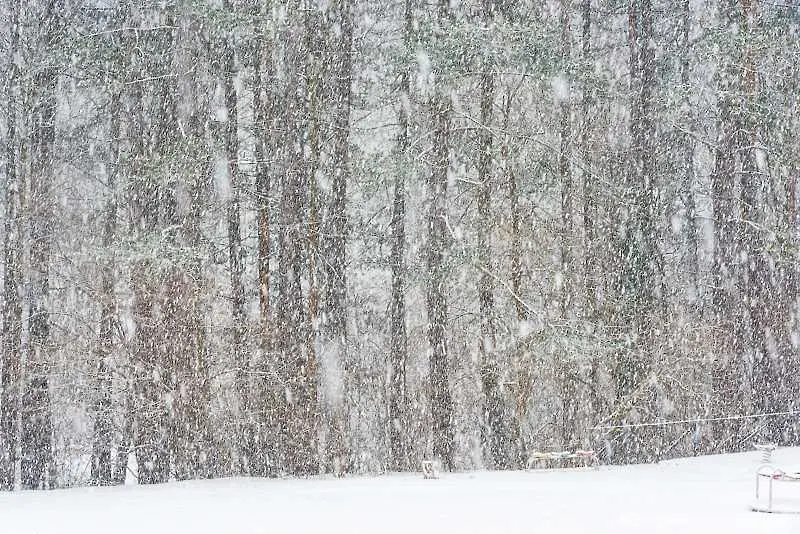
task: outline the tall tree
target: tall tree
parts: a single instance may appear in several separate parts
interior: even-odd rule
[[[504,469],[514,465],[513,449],[515,445],[507,415],[508,404],[504,394],[501,365],[498,359],[496,316],[494,301],[493,279],[496,268],[492,259],[492,235],[494,227],[491,211],[491,199],[494,188],[493,149],[494,136],[492,126],[495,95],[495,62],[491,52],[487,52],[483,60],[480,82],[480,125],[477,169],[479,186],[477,204],[479,222],[478,241],[478,260],[481,273],[478,282],[478,295],[481,323],[479,346],[481,357],[480,373],[485,405],[485,413],[488,435],[487,444],[491,466]],[[482,4],[482,18],[490,32],[494,31],[494,13],[497,8],[493,0],[484,0]]]
[[[412,53],[413,11],[412,0],[405,0],[403,15],[403,43],[399,93],[397,108],[398,122],[398,132],[396,144],[397,162],[395,166],[395,176],[392,205],[390,262],[391,266],[390,325],[390,349],[388,413],[389,467],[401,472],[409,467],[409,438],[406,433],[408,410],[407,375],[408,345],[406,319],[406,277],[407,273],[405,257],[406,245],[406,212],[407,178],[410,161],[409,117],[411,106],[411,75],[409,62]]]
[[[275,414],[281,438],[279,460],[285,470],[297,474],[317,473],[319,469],[317,450],[317,364],[315,352],[310,350],[309,313],[305,305],[302,278],[308,271],[308,264],[304,261],[308,240],[306,215],[309,181],[306,153],[309,132],[307,70],[308,42],[304,24],[298,23],[297,11],[292,11],[288,19],[286,59],[285,66],[287,70],[286,105],[282,120],[285,136],[281,141],[285,149],[281,182],[278,240],[278,290],[276,306],[276,332],[278,337],[275,349],[281,356],[278,366],[280,391],[283,399]]]
[[[447,252],[449,240],[447,198],[452,105],[451,98],[443,81],[437,78],[429,104],[432,128],[432,144],[431,170],[428,183],[427,246],[427,293],[428,339],[431,350],[429,359],[431,388],[431,409],[433,440],[433,453],[446,469],[454,468],[454,454],[453,403],[449,380],[449,368],[447,338],[448,323],[447,306]],[[437,9],[434,32],[441,40],[445,32],[445,26],[450,19],[450,11],[448,2],[441,0]]]
[[[255,19],[256,52],[254,60],[254,107],[256,142],[255,147],[256,165],[255,197],[257,208],[258,242],[258,281],[261,330],[260,346],[262,354],[262,361],[259,369],[261,377],[269,377],[274,351],[274,312],[270,292],[272,282],[270,274],[270,261],[273,254],[271,231],[271,196],[273,192],[272,175],[277,153],[276,128],[278,112],[276,98],[276,70],[273,57],[277,45],[270,19],[271,1],[265,0],[261,3],[259,15]],[[274,449],[274,439],[269,437],[275,425],[267,414],[272,413],[277,402],[273,397],[275,389],[268,378],[262,378],[253,392],[254,402],[253,408],[262,414],[258,421],[258,430],[254,437],[257,443],[254,447]],[[251,473],[267,474],[274,468],[274,457],[263,453],[252,459],[253,466]]]
[[[635,343],[621,349],[614,366],[615,395],[617,400],[617,414],[627,418],[631,408],[641,403],[645,376],[649,373],[655,348],[654,324],[656,319],[660,264],[659,251],[656,245],[658,191],[655,176],[655,130],[653,96],[656,81],[655,48],[653,28],[653,12],[650,0],[631,0],[628,7],[628,33],[630,85],[632,97],[629,127],[630,135],[630,163],[627,169],[623,195],[624,207],[624,233],[620,238],[619,251],[621,267],[619,286],[621,300],[617,314],[623,328],[630,328]],[[644,453],[630,440],[626,440],[631,446],[621,454],[630,459]]]
[[[592,93],[595,89],[589,73],[592,62],[592,9],[591,0],[581,0],[581,54],[583,78],[581,104],[582,128],[580,134],[580,147],[583,167],[582,176],[581,218],[582,222],[584,264],[583,268],[584,316],[591,326],[598,320],[598,305],[597,292],[601,277],[597,263],[597,213],[594,159],[591,131],[593,126],[592,115]],[[600,362],[597,356],[591,357],[588,382],[592,421],[599,421],[601,410],[601,399],[599,382],[600,376]]]
[[[21,337],[22,331],[22,265],[23,249],[21,193],[25,189],[21,172],[18,126],[21,94],[20,67],[20,5],[13,1],[9,6],[9,22],[10,30],[7,67],[8,71],[6,117],[6,146],[5,191],[6,195],[4,229],[4,280],[2,326],[2,379],[0,383],[2,395],[0,402],[0,489],[11,490],[16,486],[20,441],[20,412],[22,369]]]
[[[683,172],[683,179],[681,185],[681,199],[685,216],[686,245],[687,249],[685,263],[687,267],[691,286],[689,289],[692,299],[697,299],[699,271],[699,260],[698,253],[700,245],[698,238],[696,206],[694,188],[695,173],[694,168],[694,141],[686,125],[687,130],[683,136],[683,156],[682,160]],[[691,10],[689,0],[683,0],[681,4],[681,49],[680,76],[682,92],[682,100],[686,110],[691,110],[690,98],[691,94],[690,80],[691,68],[690,60],[691,48],[690,34],[691,30]]]
[[[230,273],[232,335],[231,342],[233,359],[236,370],[237,393],[241,404],[241,417],[246,418],[249,411],[249,361],[246,355],[245,338],[246,322],[245,297],[243,276],[244,272],[244,250],[242,244],[241,219],[241,190],[239,166],[238,113],[237,107],[238,99],[235,85],[236,73],[236,44],[234,32],[232,28],[226,35],[224,49],[223,78],[224,103],[227,119],[224,134],[224,144],[230,190],[227,206],[228,257]],[[243,448],[238,459],[243,472],[248,472],[250,459],[253,451],[248,451]],[[230,0],[225,0],[224,7],[226,13],[233,15],[233,8]],[[247,436],[243,435],[239,439],[248,442]]]
[[[326,363],[321,369],[322,373],[333,372],[335,376],[323,377],[329,384],[325,389],[332,424],[330,450],[333,457],[333,470],[338,471],[348,468],[346,433],[346,425],[348,405],[346,394],[349,371],[347,324],[347,268],[346,247],[348,238],[347,193],[351,174],[350,165],[350,120],[352,101],[354,11],[353,0],[339,0],[336,6],[336,15],[339,28],[339,41],[336,45],[335,94],[333,129],[333,183],[327,213],[325,253],[326,263],[326,295],[323,346]]]
[[[94,439],[92,455],[92,478],[94,483],[101,485],[111,485],[113,472],[112,455],[114,418],[113,407],[113,372],[112,363],[116,326],[118,322],[114,289],[115,281],[114,269],[115,265],[112,249],[117,228],[117,207],[116,188],[120,164],[121,138],[121,95],[117,93],[112,95],[109,124],[109,151],[112,159],[106,169],[107,183],[107,197],[102,237],[102,246],[107,256],[101,266],[99,335],[96,352],[97,372],[97,396],[94,423]]]
[[[561,184],[561,248],[560,283],[562,284],[560,300],[560,319],[565,322],[570,320],[575,314],[572,310],[575,303],[574,282],[576,268],[573,249],[574,233],[574,183],[571,163],[572,155],[571,138],[572,134],[571,73],[571,59],[572,52],[570,19],[572,14],[569,1],[562,0],[560,7],[561,46],[560,55],[561,67],[560,80],[556,89],[556,97],[559,103],[559,127],[560,139],[557,164],[558,174]],[[576,397],[574,371],[570,356],[565,353],[557,364],[557,378],[560,383],[561,397],[561,432],[564,449],[574,448],[576,429]]]
[[[171,388],[170,454],[174,476],[179,479],[205,477],[219,472],[213,461],[216,446],[209,426],[209,342],[204,322],[205,310],[203,299],[207,288],[205,266],[201,256],[203,248],[202,217],[210,187],[211,158],[202,117],[208,112],[207,79],[207,58],[200,45],[202,20],[188,1],[176,5],[175,18],[166,22],[173,30],[171,61],[176,77],[167,83],[171,95],[163,100],[168,103],[162,114],[170,172],[173,177],[163,190],[168,202],[165,218],[169,229],[174,256],[165,287],[162,306],[170,336],[167,345],[167,358],[172,375]]]

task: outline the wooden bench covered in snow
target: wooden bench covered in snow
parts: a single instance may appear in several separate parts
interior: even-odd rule
[[[555,468],[578,467],[588,468],[589,467],[597,467],[598,463],[598,458],[595,452],[591,450],[577,450],[573,452],[568,451],[548,452],[542,452],[536,451],[532,453],[527,462],[527,469],[544,469]]]

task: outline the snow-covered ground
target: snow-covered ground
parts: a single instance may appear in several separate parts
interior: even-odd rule
[[[232,479],[188,482],[146,487],[91,488],[0,494],[0,534],[80,534],[133,533],[137,534],[340,533],[565,533],[619,534],[624,533],[741,533],[756,534],[800,532],[800,516],[756,513],[749,510],[754,494],[754,475],[759,455],[754,453],[676,460],[654,465],[603,467],[595,471],[486,472],[446,474],[436,481],[412,475],[294,480]],[[800,470],[800,449],[780,449],[773,454],[774,464]],[[800,482],[776,486],[776,497],[794,501],[800,511]]]

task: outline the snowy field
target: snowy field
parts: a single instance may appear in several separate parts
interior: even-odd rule
[[[110,534],[360,533],[585,533],[599,534],[642,533],[738,533],[759,534],[800,532],[800,516],[756,513],[749,510],[754,494],[754,473],[759,457],[756,452],[671,461],[655,465],[603,467],[596,471],[490,472],[447,474],[436,480],[425,480],[419,475],[394,475],[366,478],[286,480],[234,479],[188,482],[146,487],[91,488],[0,494],[0,532],[4,534]],[[785,449],[774,452],[774,464],[800,471],[800,449]],[[800,511],[800,483],[776,486],[776,497],[786,499],[794,495]]]

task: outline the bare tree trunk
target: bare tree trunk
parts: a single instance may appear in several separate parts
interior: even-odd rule
[[[758,101],[758,82],[756,33],[760,24],[758,0],[740,0],[742,27],[745,39],[741,68],[741,86],[742,92],[739,125],[736,137],[736,147],[741,159],[741,218],[739,235],[742,250],[746,251],[746,264],[742,271],[742,283],[746,297],[746,316],[750,324],[745,340],[746,351],[753,355],[751,391],[755,410],[759,413],[769,413],[785,409],[785,400],[778,397],[784,379],[779,358],[769,348],[768,344],[773,343],[778,346],[784,334],[785,318],[771,323],[768,309],[780,306],[781,295],[774,291],[771,261],[764,235],[765,219],[763,213],[768,207],[763,194],[769,173],[766,151],[761,155],[761,164],[757,152],[761,143],[758,112],[752,104]],[[770,418],[765,421],[764,439],[773,442],[781,442],[783,422],[776,418]]]
[[[682,200],[686,218],[687,264],[689,268],[689,274],[691,297],[695,306],[698,298],[699,282],[699,260],[698,255],[699,247],[696,216],[696,207],[694,195],[694,143],[692,138],[687,132],[683,140],[683,159],[684,171],[683,182],[681,190]],[[683,0],[681,5],[682,25],[682,54],[680,70],[681,82],[685,105],[689,109],[690,87],[690,59],[691,45],[690,41],[691,17],[690,0]]]
[[[323,35],[327,32],[327,19],[316,6],[310,1],[307,6],[304,20],[305,48],[307,52],[305,66],[306,117],[307,134],[302,173],[304,189],[308,191],[307,258],[307,271],[308,287],[307,302],[306,349],[308,361],[323,362],[320,371],[316,366],[314,375],[309,375],[308,380],[315,382],[314,392],[317,393],[316,383],[324,372],[324,353],[321,332],[321,316],[320,311],[325,289],[324,276],[326,259],[320,238],[323,200],[317,180],[321,165],[321,133],[326,91],[324,73],[326,60]],[[320,428],[325,430],[328,438],[335,432],[328,424],[327,420],[320,419]],[[323,442],[322,469],[327,470],[327,450],[330,444]],[[315,397],[309,401],[316,404],[319,399]],[[325,387],[320,391],[325,395]]]
[[[258,258],[260,314],[264,329],[264,336],[268,335],[270,312],[270,281],[269,262],[271,253],[270,234],[270,161],[273,156],[274,144],[272,137],[274,133],[272,126],[275,112],[273,89],[275,75],[272,55],[273,37],[265,35],[266,20],[268,16],[269,0],[264,0],[260,14],[256,21],[254,32],[258,39],[258,53],[254,63],[254,105],[256,140],[255,144],[256,164],[256,189],[259,254]]]
[[[167,482],[169,475],[169,453],[167,445],[168,417],[163,399],[163,389],[166,379],[158,345],[158,329],[155,324],[154,311],[154,301],[157,296],[150,278],[152,266],[145,262],[137,262],[133,269],[132,280],[134,287],[134,315],[136,322],[135,364],[139,372],[135,384],[136,403],[135,408],[136,419],[135,448],[138,471],[138,483],[143,484],[151,484]]]
[[[507,416],[507,403],[503,389],[501,367],[498,361],[494,303],[493,273],[495,269],[492,259],[492,246],[491,239],[494,228],[491,212],[491,199],[493,188],[493,140],[492,125],[495,89],[494,59],[486,57],[481,80],[479,151],[477,168],[479,185],[477,207],[479,222],[478,245],[478,261],[481,272],[478,282],[478,295],[481,323],[479,349],[481,354],[480,373],[483,392],[488,451],[491,465],[495,468],[506,469],[513,465],[513,441]],[[483,20],[491,25],[493,18],[494,0],[483,0]]]
[[[584,166],[581,210],[584,244],[584,269],[585,316],[591,325],[597,321],[599,316],[597,293],[597,287],[600,276],[597,264],[597,232],[595,226],[596,213],[593,163],[590,128],[592,127],[591,110],[592,98],[590,94],[591,89],[588,82],[584,82],[581,109],[583,120],[580,141]],[[589,401],[591,406],[592,422],[597,423],[602,412],[599,378],[600,362],[598,356],[593,356],[590,363],[589,378]],[[585,65],[591,65],[591,31],[592,23],[591,0],[581,0],[582,22],[581,51]]]
[[[718,94],[719,132],[712,181],[716,241],[714,263],[714,307],[720,338],[717,345],[717,357],[712,368],[712,416],[747,410],[748,401],[755,402],[757,410],[766,408],[758,383],[769,376],[769,362],[764,353],[762,297],[765,269],[760,232],[756,229],[760,223],[758,200],[760,184],[754,153],[755,128],[750,115],[749,103],[756,90],[751,61],[750,36],[751,24],[750,9],[754,4],[747,0],[726,5],[723,15],[729,23],[739,25],[745,38],[740,57],[720,65]],[[740,421],[713,423],[712,437],[717,447],[733,442],[731,438],[744,430]],[[752,376],[748,370],[747,353],[753,356]]]
[[[353,0],[339,0],[337,12],[340,31],[336,61],[335,108],[333,140],[333,184],[327,212],[325,248],[326,270],[326,293],[323,347],[321,351],[321,367],[322,379],[325,384],[322,394],[330,426],[328,452],[331,457],[333,472],[341,472],[351,469],[347,439],[348,390],[350,370],[348,351],[347,322],[347,308],[346,245],[348,236],[347,215],[347,189],[350,178],[350,118],[352,94]]]
[[[307,42],[302,26],[292,23],[287,68],[292,69],[288,77],[286,122],[284,127],[288,133],[283,145],[289,147],[285,170],[282,177],[279,220],[278,297],[276,304],[277,335],[276,348],[283,358],[277,365],[281,403],[275,413],[274,419],[279,428],[281,447],[278,456],[283,467],[293,474],[310,474],[319,472],[319,460],[317,452],[317,363],[314,352],[308,350],[309,331],[308,324],[309,312],[305,309],[301,280],[308,267],[303,258],[303,247],[308,241],[305,198],[309,187],[305,165],[307,86],[302,80],[306,77],[305,65]]]
[[[20,76],[16,56],[19,52],[19,3],[10,2],[10,35],[8,63],[9,67],[6,130],[6,194],[4,232],[4,283],[2,317],[2,377],[0,384],[2,391],[0,402],[0,490],[14,490],[17,484],[17,467],[20,443],[20,412],[22,368],[21,342],[22,322],[22,257],[21,194],[24,188],[20,174],[20,158],[18,134],[18,109],[20,97]]]
[[[431,350],[429,360],[431,391],[431,408],[433,440],[433,454],[442,464],[445,469],[452,469],[454,465],[453,401],[450,389],[447,337],[448,320],[447,313],[447,271],[446,262],[449,245],[447,204],[446,203],[449,165],[449,144],[451,124],[451,100],[438,80],[430,104],[433,132],[432,165],[428,188],[428,219],[427,268],[428,272],[427,293],[428,337]],[[448,2],[444,1],[439,4],[437,30],[440,34],[449,16]]]
[[[660,266],[659,253],[655,243],[656,187],[654,180],[654,127],[652,101],[655,78],[652,8],[650,0],[631,0],[629,7],[629,40],[632,101],[630,125],[631,145],[631,166],[627,174],[626,192],[628,209],[625,231],[619,252],[622,265],[620,283],[621,308],[618,314],[619,326],[631,328],[637,341],[635,345],[623,348],[616,358],[613,371],[619,415],[627,418],[631,405],[641,401],[631,397],[642,383],[650,368],[654,338],[656,301],[660,280],[658,275]],[[634,443],[634,439],[627,439],[625,447],[619,449],[622,461],[636,461],[644,458],[643,453]]]
[[[503,121],[503,128],[506,133],[501,150],[501,154],[504,164],[505,181],[507,186],[510,205],[511,227],[511,239],[510,280],[512,291],[514,295],[514,302],[517,320],[522,321],[527,318],[527,311],[520,298],[522,286],[522,239],[520,227],[522,220],[517,182],[509,148],[510,142],[508,133],[512,108],[512,95],[510,89],[505,98]]]
[[[114,277],[115,262],[111,251],[116,232],[117,216],[116,188],[120,162],[121,112],[121,95],[117,93],[111,96],[110,122],[110,151],[112,160],[107,169],[107,196],[102,241],[102,246],[107,255],[101,266],[99,339],[96,351],[97,371],[97,387],[98,397],[96,403],[94,424],[91,478],[94,484],[107,485],[112,484],[112,435],[114,426],[112,408],[112,360],[114,345],[115,330],[117,323],[116,299],[114,291],[115,275]]]
[[[736,215],[734,206],[735,174],[735,158],[731,118],[731,99],[722,95],[718,101],[719,116],[714,168],[711,175],[713,207],[715,226],[715,239],[713,273],[712,308],[716,325],[719,331],[711,374],[712,399],[711,416],[720,416],[730,413],[733,408],[741,405],[741,392],[739,386],[741,376],[740,369],[741,362],[738,357],[740,346],[733,322],[738,315],[738,307],[733,286],[730,282],[737,276],[734,260],[736,253],[735,225]],[[724,442],[733,424],[725,422],[714,422],[712,426],[712,441],[717,444]]]
[[[203,293],[207,291],[202,260],[198,257],[204,243],[200,228],[205,201],[211,186],[211,155],[207,145],[201,144],[202,149],[181,154],[178,177],[167,189],[166,196],[174,201],[174,207],[168,210],[165,223],[167,227],[180,229],[174,240],[176,247],[188,251],[188,259],[184,261],[179,258],[169,277],[163,306],[171,317],[169,323],[173,334],[170,339],[171,363],[174,382],[172,418],[173,438],[170,444],[175,477],[179,479],[201,478],[215,475],[219,466],[215,459],[213,438],[209,426],[210,399],[208,361],[209,353],[204,321]],[[208,111],[203,89],[192,66],[204,63],[207,58],[198,49],[202,20],[192,10],[189,1],[180,8],[179,33],[173,51],[174,70],[183,74],[169,86],[173,96],[169,100],[169,108],[163,113],[166,139],[180,130],[185,137],[198,140],[206,137],[202,119]],[[182,139],[174,138],[174,145],[180,145]],[[180,194],[185,202],[175,202]],[[178,123],[186,125],[183,131],[178,128]]]
[[[560,8],[560,21],[562,33],[561,54],[563,83],[561,90],[565,94],[560,94],[560,142],[557,165],[562,187],[561,194],[561,213],[562,217],[561,238],[561,261],[560,272],[562,285],[560,314],[562,321],[567,322],[575,315],[571,311],[573,305],[575,269],[573,254],[574,226],[573,200],[574,194],[573,176],[571,165],[572,152],[571,143],[572,128],[571,115],[571,78],[568,74],[571,69],[570,4],[568,0],[562,0]],[[561,439],[565,449],[575,448],[576,432],[577,402],[573,364],[569,354],[563,354],[560,361],[556,363],[556,371],[561,400]]]
[[[405,303],[406,277],[405,249],[406,245],[405,228],[406,206],[406,178],[410,164],[409,149],[410,68],[408,63],[411,52],[411,33],[413,29],[412,0],[404,0],[404,41],[406,57],[401,71],[400,92],[400,101],[398,105],[398,115],[399,131],[397,142],[398,163],[396,168],[391,222],[392,236],[392,244],[390,260],[392,274],[390,304],[390,352],[388,419],[389,455],[389,467],[397,471],[404,471],[410,467],[409,449],[410,445],[406,430],[408,423],[408,402],[406,376],[407,354],[406,307]]]
[[[250,396],[249,377],[250,365],[246,354],[245,341],[246,318],[243,276],[244,268],[243,264],[244,254],[241,234],[240,193],[238,155],[239,151],[237,97],[234,81],[236,76],[235,67],[235,38],[232,33],[227,36],[224,54],[224,71],[223,75],[224,99],[227,116],[225,135],[225,151],[228,164],[228,175],[230,182],[230,197],[227,208],[228,251],[229,255],[232,314],[232,346],[233,360],[236,367],[236,388],[240,403],[239,438],[241,446],[237,452],[239,468],[244,474],[250,471],[250,461],[253,451],[247,449],[247,445],[250,441],[251,426],[249,422],[250,414]],[[225,10],[232,12],[231,0],[225,0]]]
[[[510,138],[509,129],[512,110],[512,91],[508,89],[504,99],[503,112],[503,126],[504,136],[501,148],[501,156],[503,163],[504,183],[507,187],[511,219],[510,282],[515,312],[515,326],[517,330],[528,317],[528,311],[522,300],[521,292],[522,286],[522,244],[521,227],[522,217],[514,165],[510,151]],[[532,390],[530,370],[523,362],[524,349],[522,345],[518,343],[514,356],[517,369],[514,404],[514,425],[511,430],[518,446],[515,459],[517,462],[526,452],[528,446],[522,432],[528,412],[528,405]]]
[[[136,327],[133,354],[134,366],[134,441],[139,484],[151,484],[165,482],[169,477],[169,417],[164,400],[164,393],[170,387],[171,377],[165,366],[163,344],[166,333],[159,329],[159,319],[156,315],[156,305],[159,294],[158,266],[148,258],[135,259],[131,279],[134,300],[133,315]],[[129,136],[132,141],[129,192],[132,219],[131,225],[138,239],[147,240],[156,234],[163,205],[157,176],[148,172],[147,163],[154,155],[161,129],[155,125],[153,110],[147,108],[148,99],[143,84],[133,84],[131,91]],[[144,58],[136,57],[132,75],[144,80],[148,74]],[[157,92],[156,102],[165,95]]]
[[[563,85],[559,90],[560,124],[560,143],[557,162],[558,174],[561,180],[561,213],[562,217],[561,256],[561,272],[562,284],[561,307],[560,311],[562,320],[569,320],[569,311],[572,305],[573,293],[572,281],[574,267],[572,263],[572,240],[574,231],[573,216],[573,179],[571,165],[571,101],[570,88],[571,80],[568,75],[570,68],[569,63],[571,59],[570,26],[569,22],[571,13],[568,0],[561,0],[560,13],[562,34],[561,53]]]
[[[267,475],[274,471],[275,434],[268,415],[275,409],[274,388],[270,378],[274,351],[274,319],[270,294],[270,262],[272,254],[270,221],[271,217],[270,198],[272,194],[271,173],[277,147],[275,88],[276,79],[273,59],[274,35],[266,36],[270,2],[266,0],[262,4],[260,15],[256,23],[255,33],[258,38],[258,52],[255,62],[254,108],[256,124],[256,191],[258,238],[258,271],[262,361],[259,367],[260,377],[258,382],[261,387],[254,388],[254,409],[262,414],[257,421],[258,428],[254,437],[259,453],[253,460],[252,474]]]

